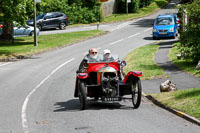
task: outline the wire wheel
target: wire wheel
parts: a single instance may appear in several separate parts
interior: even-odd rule
[[[140,79],[137,79],[134,83],[133,81],[132,88],[132,100],[133,106],[134,108],[138,108],[139,107],[141,102],[141,98],[142,90],[141,83]]]
[[[79,80],[79,88],[78,93],[80,104],[80,109],[83,110],[86,108],[86,104],[87,100],[86,90],[85,83],[83,81]]]

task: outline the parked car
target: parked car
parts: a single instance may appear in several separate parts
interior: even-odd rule
[[[14,37],[19,36],[33,36],[34,34],[34,27],[30,26],[24,26],[26,27],[14,25]],[[39,35],[40,30],[37,28],[36,29],[36,34]]]
[[[55,28],[59,28],[63,30],[65,29],[68,24],[69,26],[69,21],[67,16],[63,13],[59,12],[51,12],[49,13],[44,13],[36,17],[37,25],[37,26],[40,30],[45,29]],[[34,21],[33,20],[30,20],[26,21],[26,24],[30,26],[33,26],[34,25]]]
[[[30,36],[34,35],[34,27],[30,26],[26,26],[24,27],[19,25],[15,23],[14,25],[13,23],[14,28],[13,33],[14,37],[21,36]],[[40,30],[37,28],[36,31],[37,35],[39,35]],[[2,34],[3,30],[3,29],[4,28],[0,28],[0,36]],[[3,24],[1,24],[2,26],[3,27]]]
[[[153,39],[156,39],[162,37],[169,37],[176,38],[176,37],[178,34],[178,29],[180,24],[178,24],[178,20],[176,15],[174,14],[168,14],[166,15],[161,15],[157,16],[157,18],[155,20],[153,28]]]

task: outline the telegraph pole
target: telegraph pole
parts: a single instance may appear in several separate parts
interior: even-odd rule
[[[36,24],[37,26],[36,13],[36,0],[34,0],[34,46],[38,46],[37,37],[36,28],[37,28]]]
[[[42,1],[40,0],[34,0],[34,46],[38,46],[37,35],[37,31],[36,30],[37,26],[36,13],[36,3],[40,3]]]

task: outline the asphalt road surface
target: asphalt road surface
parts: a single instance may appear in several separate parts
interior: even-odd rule
[[[137,20],[129,22],[125,22],[125,26],[121,23],[119,27],[115,24],[109,27],[109,31],[113,31],[111,33],[66,47],[61,49],[34,56],[29,59],[25,59],[20,61],[8,63],[0,66],[0,133],[123,133],[200,133],[200,127],[174,115],[154,105],[150,102],[144,99],[143,100],[139,109],[133,109],[131,101],[125,100],[118,103],[105,103],[89,101],[87,110],[81,111],[79,109],[79,100],[73,97],[75,82],[76,71],[82,58],[87,52],[90,47],[97,47],[100,53],[105,49],[110,49],[112,53],[118,53],[120,58],[124,58],[127,54],[136,48],[153,42],[151,32],[152,34],[152,26],[151,24],[157,15],[161,13],[174,11],[170,7],[174,5],[170,3],[170,6],[150,16]]]

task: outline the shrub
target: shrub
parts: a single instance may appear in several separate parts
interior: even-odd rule
[[[181,44],[179,45],[179,49],[185,58],[187,58],[191,59],[196,62],[199,60],[200,60],[200,36],[199,38],[200,32],[200,0],[193,0],[195,1],[191,4],[187,4],[180,7],[179,14],[183,15],[184,10],[187,11],[187,15],[189,16],[189,22],[187,25],[183,25],[183,22],[182,25],[182,29],[180,35],[180,40]],[[182,19],[183,21],[183,16]]]

